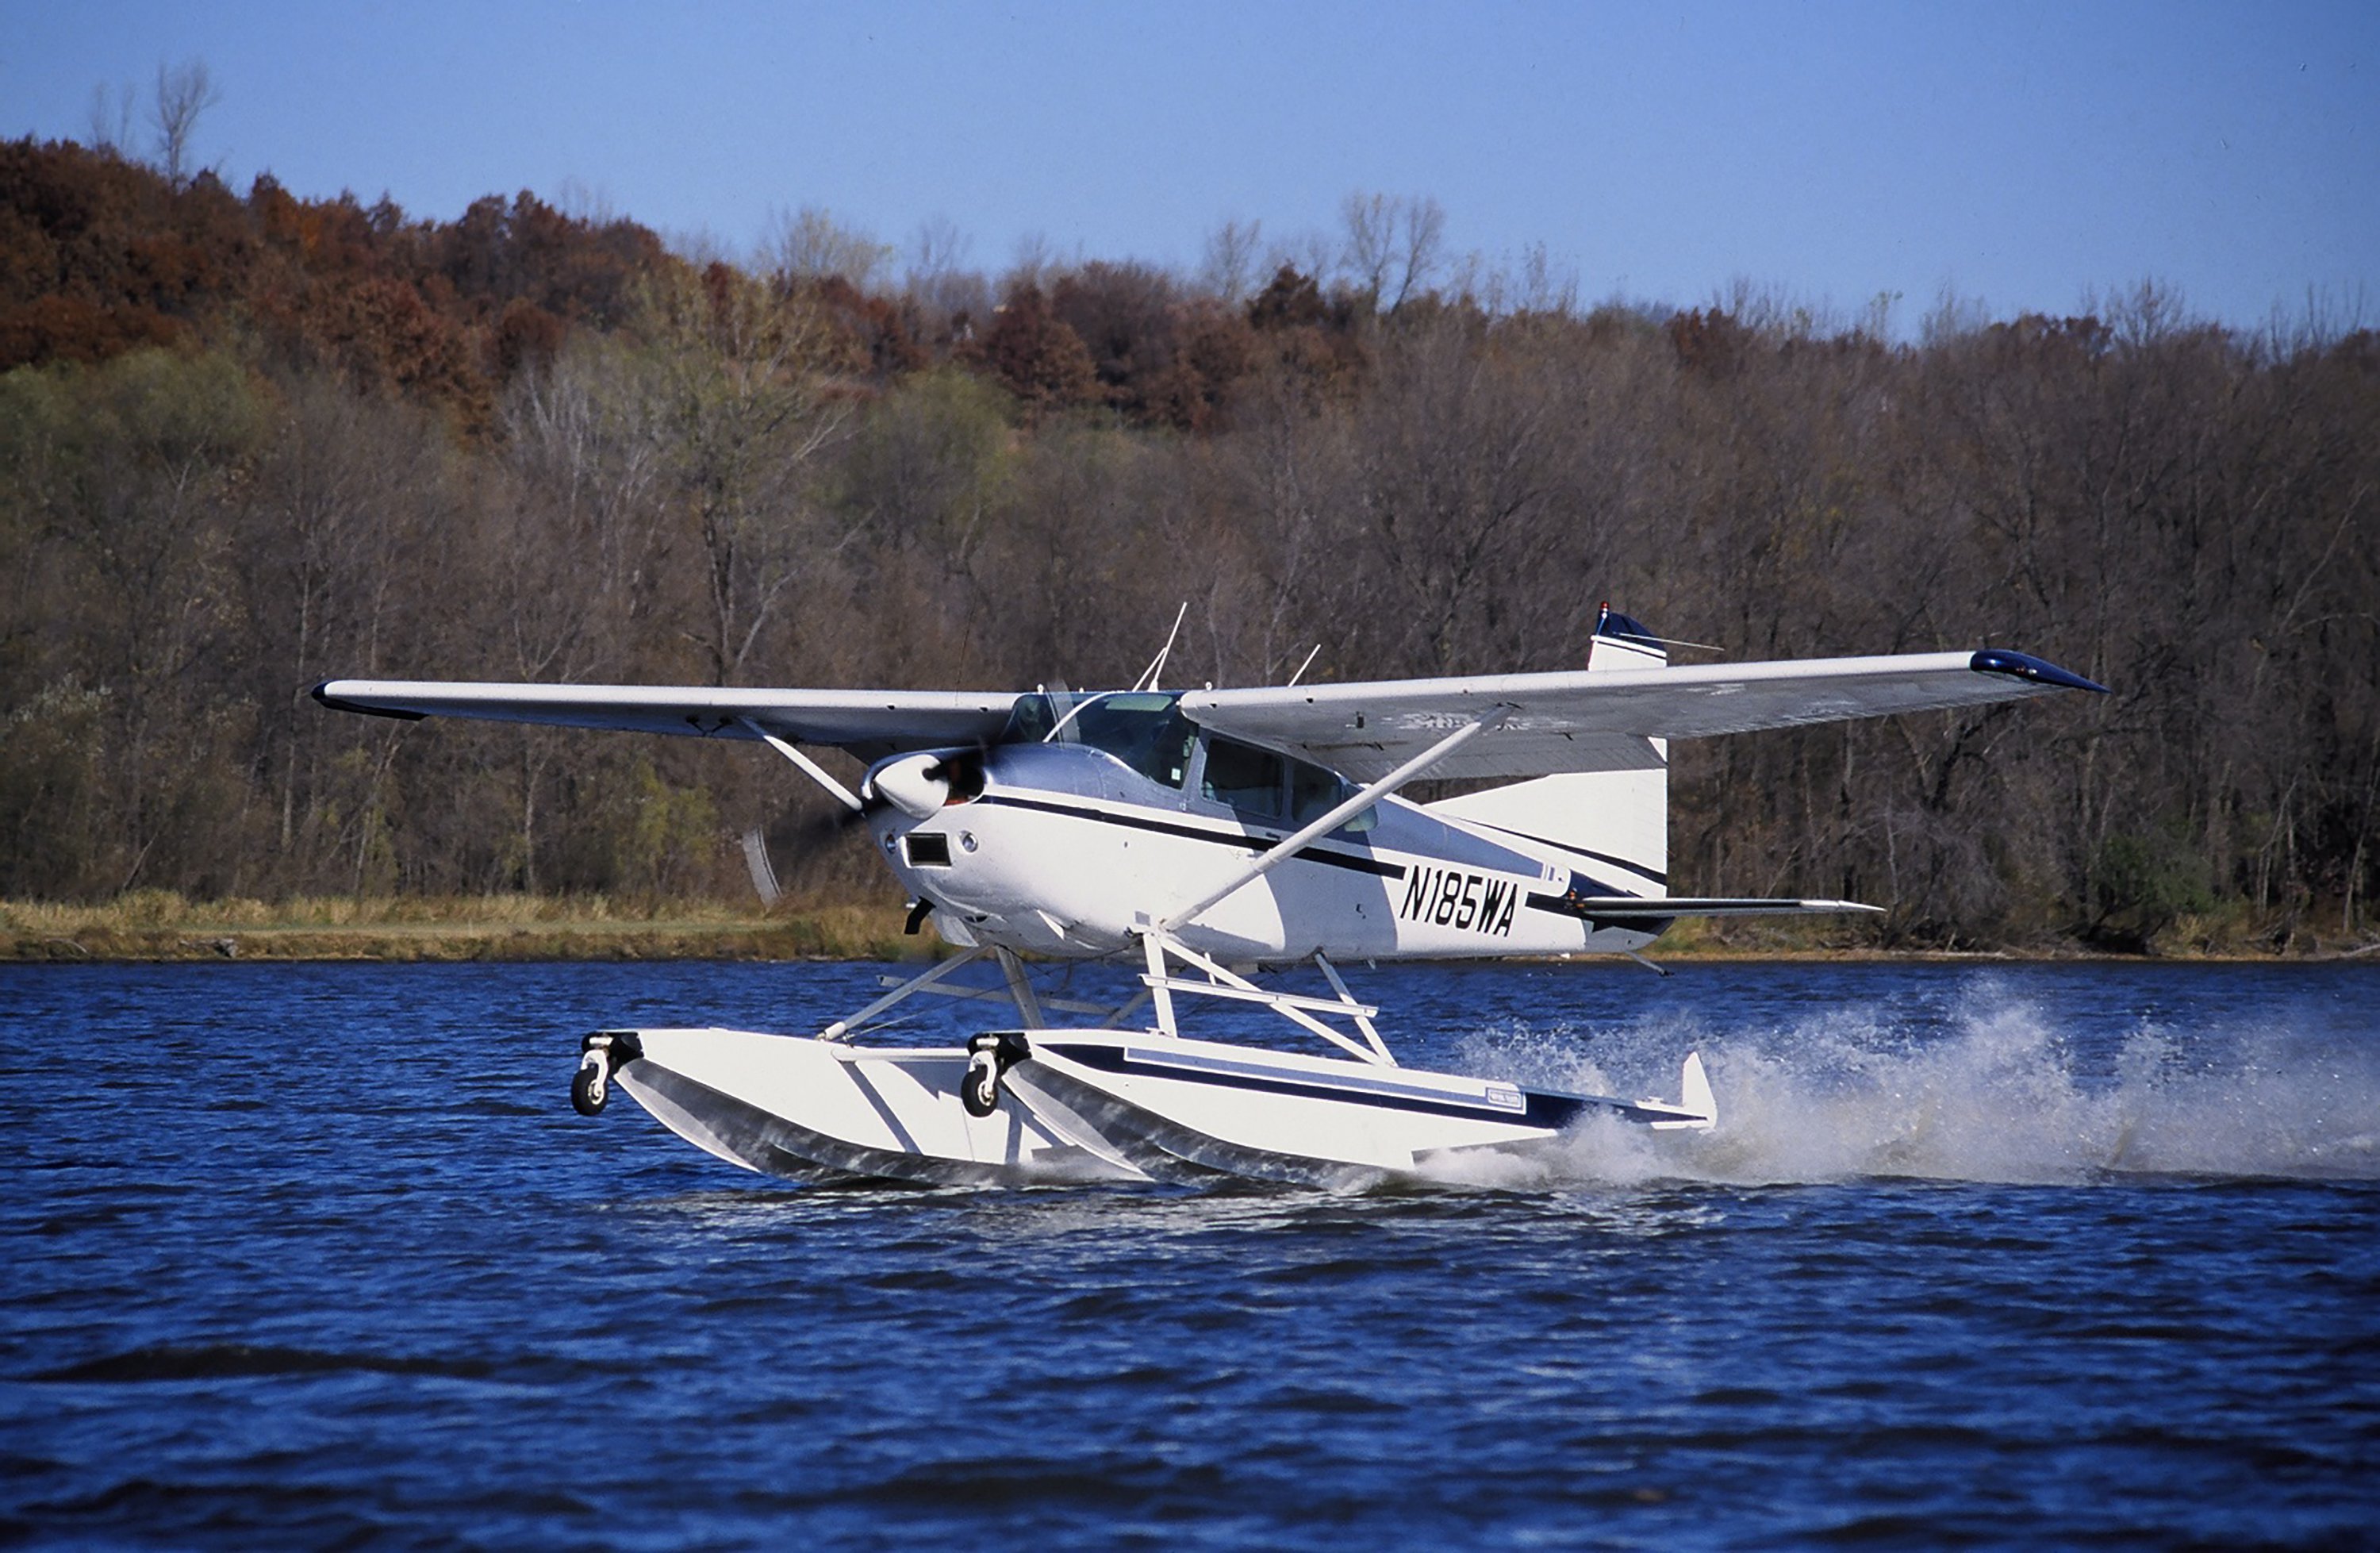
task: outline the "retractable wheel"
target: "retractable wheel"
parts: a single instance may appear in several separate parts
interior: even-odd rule
[[[1030,1055],[1030,1048],[1022,1033],[1012,1032],[978,1033],[969,1040],[967,1066],[960,1086],[962,1103],[968,1114],[978,1118],[989,1118],[999,1108],[1003,1077],[1009,1068]]]
[[[610,1060],[608,1052],[599,1048],[590,1048],[574,1075],[571,1085],[571,1099],[574,1109],[582,1116],[592,1117],[599,1115],[607,1106],[609,1097]]]
[[[978,1045],[971,1050],[961,1087],[962,1103],[969,1115],[987,1119],[996,1111],[1000,1100],[1002,1071],[997,1049]]]
[[[602,1112],[609,1101],[611,1080],[616,1068],[642,1058],[640,1037],[633,1030],[597,1031],[582,1038],[582,1060],[570,1086],[574,1110],[590,1118]]]

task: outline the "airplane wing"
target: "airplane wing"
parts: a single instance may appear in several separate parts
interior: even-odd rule
[[[1709,665],[1590,673],[1585,671],[1192,691],[1181,700],[1183,713],[1207,728],[1301,756],[1362,783],[1376,780],[1469,722],[1491,719],[1483,733],[1428,771],[1430,777],[1517,777],[1571,772],[1657,769],[1667,763],[1649,741],[1759,730],[1890,714],[1957,707],[2079,689],[2104,692],[2105,688],[2041,659],[2004,649],[1967,652]]]
[[[758,737],[744,720],[787,741],[841,747],[868,761],[892,753],[991,740],[1002,730],[1016,698],[1014,692],[736,689],[334,679],[315,686],[313,698],[332,709],[410,719],[441,715],[567,727],[750,740]]]

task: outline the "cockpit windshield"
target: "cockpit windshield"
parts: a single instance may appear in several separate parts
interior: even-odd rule
[[[1019,697],[999,741],[1003,744],[1047,742],[1083,745],[1105,752],[1149,779],[1178,789],[1184,780],[1197,729],[1180,713],[1178,693],[1123,691],[1088,694],[1038,692]]]

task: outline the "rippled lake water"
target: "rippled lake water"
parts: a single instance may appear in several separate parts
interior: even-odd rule
[[[873,996],[874,966],[1,966],[0,1541],[188,1547],[1560,1547],[2029,1544],[2371,1546],[2380,1542],[2380,966],[1690,966],[1663,982],[1630,966],[1355,969],[1405,1060],[1611,1093],[1669,1094],[1686,1050],[1709,1061],[1722,1120],[1707,1137],[1589,1124],[1549,1157],[1478,1166],[1465,1180],[1350,1195],[1271,1189],[795,1190],[737,1171],[674,1139],[625,1101],[588,1121],[565,1099],[579,1032],[635,1021],[808,1029]],[[962,1029],[965,1013],[937,1011],[917,1033]]]

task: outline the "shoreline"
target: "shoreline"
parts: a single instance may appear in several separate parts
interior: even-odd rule
[[[0,900],[0,962],[159,963],[219,960],[427,962],[680,960],[924,960],[936,940],[904,936],[898,911],[829,901],[760,913],[695,902],[617,902],[600,898],[326,899],[272,904],[251,900],[192,902],[153,892],[96,908]]]
[[[905,935],[897,908],[820,901],[754,913],[699,903],[626,904],[594,899],[499,897],[441,900],[313,900],[273,906],[253,901],[188,903],[171,896],[150,894],[98,908],[0,901],[0,961],[18,963],[336,962],[605,961],[709,960],[759,961],[928,960],[945,948],[931,933]],[[2380,940],[2336,945],[2319,941],[2294,952],[2203,948],[2130,953],[2072,943],[1966,949],[1911,948],[1802,940],[1782,934],[1719,938],[1704,931],[1650,946],[1648,957],[1669,963],[2080,963],[2332,964],[2365,960],[2380,967]],[[1577,960],[1622,963],[1619,957],[1582,956]]]

